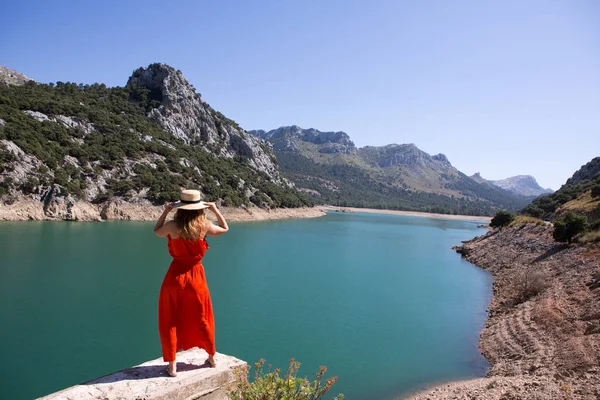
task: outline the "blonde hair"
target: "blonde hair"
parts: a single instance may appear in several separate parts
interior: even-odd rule
[[[188,210],[180,209],[176,211],[174,219],[181,238],[189,240],[197,240],[205,236],[205,231],[207,230],[209,222],[205,214],[205,209],[195,210]]]

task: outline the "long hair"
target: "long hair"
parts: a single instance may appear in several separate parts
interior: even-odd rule
[[[205,214],[205,209],[195,210],[191,210],[177,209],[174,219],[181,238],[189,240],[197,240],[202,237],[208,226],[208,220]]]

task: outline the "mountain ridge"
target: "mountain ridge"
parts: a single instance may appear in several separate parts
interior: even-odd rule
[[[429,155],[414,144],[390,144],[382,146],[365,146],[358,149],[345,132],[322,132],[313,128],[306,130],[296,125],[290,125],[271,130],[254,130],[248,132],[271,142],[283,172],[301,189],[311,194],[315,201],[325,201],[347,205],[379,208],[384,207],[410,207],[414,211],[468,212],[467,208],[476,209],[489,215],[496,210],[507,208],[515,211],[527,205],[531,198],[515,195],[493,185],[485,185],[478,183],[456,169],[444,154]],[[369,199],[353,197],[348,192],[363,190],[369,193]],[[431,208],[426,205],[429,200]]]

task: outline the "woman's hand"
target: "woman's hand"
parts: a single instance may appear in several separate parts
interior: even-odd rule
[[[216,203],[214,202],[205,202],[205,204],[209,206],[207,207],[212,211],[216,211],[217,209]]]
[[[170,202],[172,203],[168,203],[165,205],[165,209],[164,212],[167,213],[168,213],[173,210],[174,207],[176,203],[174,202]]]
[[[223,234],[227,232],[229,228],[227,223],[224,217],[218,209],[214,202],[204,202],[208,207],[216,216],[218,220],[219,226],[217,226],[211,223],[207,231],[207,235],[214,236],[218,236]]]

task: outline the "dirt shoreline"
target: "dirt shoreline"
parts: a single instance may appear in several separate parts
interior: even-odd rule
[[[157,220],[165,207],[146,204],[127,203],[119,200],[97,205],[81,201],[67,201],[45,206],[43,202],[36,199],[24,198],[9,205],[0,203],[0,221],[95,221],[100,222],[110,220],[151,221]],[[283,208],[267,210],[256,207],[241,208],[227,207],[220,207],[221,211],[228,221],[239,222],[322,217],[327,211],[320,207],[290,208]]]
[[[460,220],[478,221],[490,223],[492,217],[482,216],[454,215],[450,214],[441,214],[420,212],[393,210],[372,209],[368,208],[342,207],[328,206],[322,206],[321,209],[343,212],[360,212],[395,215],[410,216],[439,219]]]
[[[69,199],[54,200],[49,204],[45,204],[37,198],[23,197],[9,204],[0,203],[0,221],[14,221],[43,220],[56,221],[60,220],[73,221],[95,221],[116,220],[149,221],[156,220],[161,214],[164,207],[151,205],[147,203],[131,203],[118,199],[102,204],[93,204],[88,202]],[[440,219],[477,221],[488,224],[491,217],[441,214],[419,212],[346,207],[322,206],[299,208],[283,208],[267,210],[256,207],[221,207],[222,212],[227,219],[233,222],[255,221],[319,217],[325,215],[327,211],[348,212],[360,212],[420,217]]]
[[[600,243],[592,243],[585,246],[569,247],[558,244],[552,239],[552,227],[529,224],[500,230],[495,229],[456,248],[466,259],[494,275],[493,296],[489,308],[488,318],[480,335],[479,349],[491,366],[486,378],[463,381],[449,382],[403,398],[412,400],[465,399],[500,400],[544,400],[565,399],[600,400]]]

